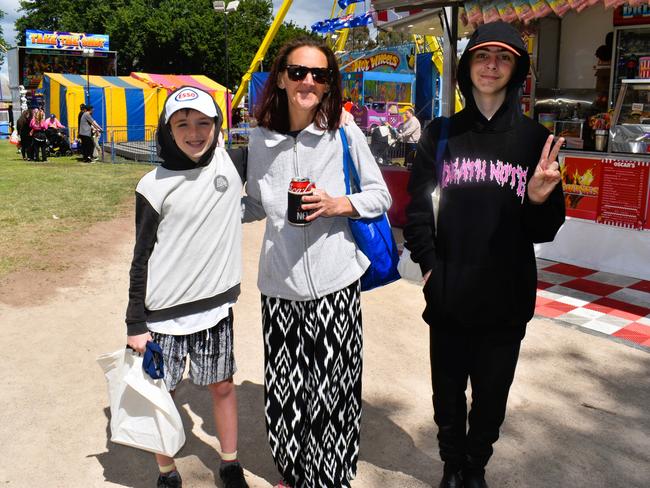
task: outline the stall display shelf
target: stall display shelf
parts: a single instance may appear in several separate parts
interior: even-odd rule
[[[650,56],[650,26],[628,26],[615,28],[616,33],[613,57],[614,63],[612,73],[610,100],[613,101],[617,98],[622,85],[622,80],[626,79],[641,78],[645,77],[640,61]]]
[[[650,78],[645,79],[629,79],[621,80],[621,88],[615,107],[610,130],[610,142],[609,148],[610,152],[648,155],[650,151]]]

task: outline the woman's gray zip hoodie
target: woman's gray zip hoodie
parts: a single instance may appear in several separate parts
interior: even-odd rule
[[[294,137],[258,127],[250,134],[247,173],[246,196],[243,201],[245,222],[267,218],[264,239],[259,262],[258,287],[263,295],[298,301],[316,299],[344,288],[360,278],[370,263],[365,255],[357,248],[349,228],[347,217],[319,218],[306,227],[293,226],[287,222],[287,196],[290,180],[295,177],[307,177],[332,197],[346,195],[343,168],[343,147],[339,132],[322,130],[312,124]],[[387,211],[391,204],[391,198],[380,171],[368,147],[366,137],[357,126],[352,124],[345,128],[351,155],[360,176],[362,191],[348,197],[361,218],[374,218]]]

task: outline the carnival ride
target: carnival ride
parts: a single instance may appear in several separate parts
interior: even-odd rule
[[[238,107],[246,91],[252,75],[263,60],[267,52],[286,16],[294,0],[284,0],[277,13],[267,33],[251,63],[248,69],[241,79],[238,89],[233,98],[231,106]],[[343,50],[348,38],[349,29],[345,28],[328,35],[328,43],[335,52]],[[340,16],[344,10],[338,7],[337,0],[333,0],[331,13],[330,17]],[[345,11],[346,16],[354,13],[356,7],[355,3],[349,5]]]
[[[258,69],[286,16],[294,0],[284,0],[277,13],[267,33],[249,67],[240,82],[232,101],[231,107],[238,107],[248,89],[253,73]],[[431,52],[433,62],[438,72],[442,75],[443,67],[442,42],[436,36],[413,36],[417,55],[426,52]],[[349,35],[350,28],[346,27],[327,34],[327,43],[335,53],[344,52]],[[335,18],[345,16],[352,16],[355,12],[357,3],[351,3],[345,8],[340,8],[338,0],[333,0],[330,18]],[[455,111],[462,109],[462,100],[460,94],[456,89]],[[400,112],[404,111],[404,104],[400,103]]]
[[[441,76],[443,72],[443,47],[439,37],[429,35],[425,36],[415,35],[413,37],[416,50],[418,54],[427,52],[431,52],[433,63]],[[461,94],[457,86],[455,92],[455,112],[460,111],[463,107]]]

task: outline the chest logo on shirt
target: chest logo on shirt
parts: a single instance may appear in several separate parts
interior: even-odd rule
[[[214,180],[214,184],[215,188],[218,192],[223,193],[228,189],[228,182],[227,178],[223,175],[217,175]]]
[[[499,160],[495,162],[478,159],[474,160],[465,158],[456,158],[457,160],[449,162],[445,161],[444,164],[441,185],[443,189],[449,186],[464,186],[472,183],[487,182],[492,182],[504,188],[509,186],[511,190],[513,190],[523,203],[526,191],[527,177],[527,169],[519,165],[503,162]]]

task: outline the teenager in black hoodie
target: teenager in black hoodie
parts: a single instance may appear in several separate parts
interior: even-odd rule
[[[425,129],[419,144],[409,185],[412,200],[407,210],[408,222],[404,230],[406,244],[414,261],[419,263],[425,279],[424,292],[427,305],[422,317],[430,326],[430,335],[433,399],[441,459],[446,463],[440,487],[486,488],[485,469],[505,415],[506,404],[527,322],[533,317],[536,293],[536,268],[533,243],[551,241],[564,221],[565,212],[557,156],[562,140],[553,145],[553,138],[544,127],[523,115],[519,103],[520,88],[528,72],[530,60],[520,36],[514,28],[502,21],[478,27],[459,62],[458,81],[467,106],[448,120],[448,138],[439,162],[436,156],[440,139],[444,140],[443,119],[437,119]],[[438,183],[441,189],[438,217],[434,218],[431,194]],[[468,377],[472,385],[472,405],[468,418],[465,393]]]

